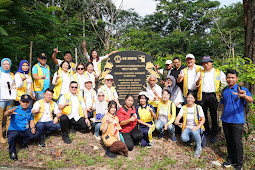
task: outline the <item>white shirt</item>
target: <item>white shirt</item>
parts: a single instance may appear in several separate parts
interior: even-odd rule
[[[193,68],[194,69],[191,69],[187,67],[188,79],[188,84],[187,82],[188,86],[188,90],[195,90],[197,89],[196,84],[197,73],[196,72],[196,65],[197,67],[196,63]],[[181,73],[184,74],[184,72],[185,71],[181,70]],[[200,68],[203,70],[203,67]]]
[[[51,117],[52,113],[50,113],[50,102],[48,103],[44,102],[44,109],[45,109],[43,114],[39,120],[37,121],[40,122],[47,122],[52,121]],[[39,101],[36,101],[33,106],[32,110],[36,110],[40,108],[40,104]],[[58,106],[54,101],[54,114],[56,114],[60,113],[60,109],[59,111]]]
[[[175,107],[180,108],[181,108],[182,105],[181,104],[183,102],[184,102],[183,94],[181,90],[179,90],[176,97],[173,101],[176,105],[178,102],[180,102],[180,104],[178,106]]]
[[[71,108],[72,106],[71,113],[68,115],[67,115],[69,119],[75,118],[73,119],[76,121],[77,121],[81,118],[79,112],[79,100],[77,95],[74,95],[69,92],[68,92],[70,96],[71,101],[70,103],[72,104]],[[66,103],[65,97],[63,94],[60,99],[59,104],[65,105],[64,104]],[[84,100],[82,100],[80,104],[81,104],[82,109],[85,109],[86,107],[85,102],[84,104]]]
[[[68,74],[69,73],[66,73],[62,70],[61,69],[62,75],[62,83],[61,87],[60,94],[64,94],[69,92],[69,87],[71,80],[71,79]],[[57,72],[55,72],[53,77],[52,84],[55,84],[55,81],[57,76]]]
[[[203,81],[202,92],[213,93],[211,92],[216,92],[214,80],[214,76],[215,68],[213,68],[209,73],[206,69],[205,71]],[[226,76],[221,70],[220,73],[220,82],[225,85],[227,85],[226,80]],[[197,73],[196,82],[200,76],[201,71]]]
[[[94,72],[90,73],[87,71],[85,73],[88,78],[88,79],[92,81],[92,86],[94,90],[95,87],[95,77]]]
[[[187,107],[187,111],[186,124],[185,128],[187,128],[191,129],[196,126],[197,126],[195,122],[195,106],[194,106],[191,108]],[[197,104],[199,112],[199,117],[204,117],[204,113],[202,108],[199,104],[198,106]],[[183,117],[183,107],[182,107],[178,115],[179,116]]]
[[[81,75],[77,73],[78,81],[78,83],[80,90],[84,90],[85,89],[85,85],[84,85],[86,78],[84,74]],[[71,78],[71,81],[74,81],[73,75]]]
[[[1,96],[0,97],[0,101],[2,101],[15,100],[16,98],[17,93],[16,92],[15,82],[12,78],[10,74],[11,73],[6,73],[2,72],[0,73],[1,75],[0,87],[1,93],[0,91]],[[11,93],[10,95],[8,84],[9,84],[11,89]]]
[[[23,82],[21,77],[17,72],[14,77],[15,78],[16,88],[20,89],[21,88],[24,86],[24,80]],[[25,74],[27,85],[27,93],[25,94],[31,95],[31,86],[33,82],[31,78],[30,78],[28,74]],[[32,93],[33,96],[35,96],[34,90]]]
[[[86,99],[86,105],[87,109],[92,106],[93,106],[93,109],[95,109],[95,105],[96,97],[97,96],[95,92],[92,91],[96,91],[94,89],[88,90],[85,88],[84,93],[84,95]],[[93,95],[94,92],[94,97]],[[94,104],[93,102],[94,99]]]
[[[94,66],[94,69],[97,75],[99,75],[99,72],[98,63],[102,62],[104,60],[108,59],[109,56],[107,54],[106,56],[102,56],[98,58],[100,59],[98,61],[95,59],[93,59],[93,62],[92,62]],[[90,61],[90,57],[87,52],[86,54],[85,52],[85,56],[88,61]]]
[[[108,88],[105,84],[104,86],[106,90],[106,92],[108,96],[108,100],[111,100],[112,98],[111,92],[111,88]],[[118,99],[118,95],[116,91],[116,89],[114,89],[113,95],[114,99]],[[102,90],[104,92],[101,87],[100,87],[98,91],[99,94]]]
[[[61,64],[64,60],[57,59],[58,63],[57,65],[60,66]],[[69,69],[67,70],[70,74],[71,72],[71,70],[72,68]],[[71,68],[71,66],[71,61],[69,64]],[[76,65],[75,63],[75,67],[76,69]],[[75,69],[75,71],[76,71],[76,70]]]
[[[148,85],[146,89],[147,94],[149,98],[149,101],[152,101],[155,97],[156,95],[154,94],[150,85]],[[155,85],[153,88],[157,91],[156,92],[159,97],[162,97],[162,88],[156,84]]]

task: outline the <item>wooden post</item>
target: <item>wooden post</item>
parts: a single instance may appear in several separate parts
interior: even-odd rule
[[[75,60],[77,66],[77,48],[75,48]]]
[[[29,68],[29,72],[31,75],[32,70],[31,72],[32,66],[32,51],[33,41],[31,41],[30,46],[30,55]]]

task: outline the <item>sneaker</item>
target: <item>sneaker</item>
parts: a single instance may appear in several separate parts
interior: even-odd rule
[[[63,134],[62,139],[66,144],[68,144],[72,143],[72,142],[68,135],[64,135]]]
[[[202,149],[196,149],[194,153],[194,157],[197,158],[199,158],[202,152]]]
[[[110,158],[116,158],[118,156],[116,154],[108,150],[107,150],[105,154],[105,156],[109,157]]]
[[[160,133],[159,133],[158,137],[159,139],[163,138],[164,134],[165,131],[164,131]]]
[[[210,139],[211,144],[212,143],[216,143],[216,136],[211,136]]]
[[[51,134],[45,134],[45,139],[49,139],[51,136]]]
[[[100,141],[101,140],[101,136],[96,136],[96,134],[94,134],[95,139],[98,141]]]
[[[146,145],[148,146],[146,147],[151,148],[153,145],[153,141],[152,141]]]
[[[20,147],[23,149],[29,148],[28,147],[26,144],[22,143],[21,142]]]
[[[76,133],[76,129],[73,127],[71,127],[70,132],[75,134]]]
[[[41,147],[45,147],[45,143],[43,139],[41,139],[39,143],[40,148]]]
[[[171,137],[171,140],[174,142],[176,142],[176,138],[174,133]]]
[[[235,167],[235,170],[242,170],[242,166],[239,165]]]

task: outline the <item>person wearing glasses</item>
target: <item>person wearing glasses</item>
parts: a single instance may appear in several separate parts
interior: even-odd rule
[[[72,126],[71,127],[71,132],[75,134],[76,130],[85,130],[89,129],[90,125],[90,120],[89,122],[86,106],[82,97],[82,96],[77,93],[78,87],[78,83],[72,80],[69,86],[69,92],[61,96],[58,107],[60,111],[61,109],[62,111],[62,115],[58,114],[57,117],[60,118],[60,123],[62,131],[62,137],[63,141],[67,144],[69,144],[72,142],[68,135],[68,125]]]
[[[84,85],[86,78],[84,73],[85,71],[85,65],[81,63],[79,63],[76,68],[76,73],[71,77],[71,81],[76,81],[78,84],[78,89],[77,93],[80,93],[80,91],[84,90]]]
[[[116,91],[115,87],[113,87],[114,79],[113,81],[113,76],[111,74],[107,74],[109,75],[106,75],[105,80],[105,84],[99,88],[98,92],[103,91],[105,95],[106,99],[107,104],[108,103],[113,100],[117,103],[117,107],[119,108],[122,107],[119,102],[118,97],[118,95]]]
[[[69,85],[71,81],[71,77],[69,72],[68,71],[69,67],[70,68],[69,62],[67,61],[63,61],[60,66],[58,71],[54,73],[52,84],[56,85],[54,86],[54,90],[53,99],[58,100],[61,96],[69,91]]]
[[[39,134],[36,130],[35,125],[33,118],[33,116],[29,107],[31,101],[31,97],[29,95],[25,94],[21,96],[20,104],[21,105],[12,107],[12,108],[4,113],[5,116],[10,117],[10,125],[8,131],[8,141],[9,147],[10,159],[17,161],[18,159],[16,151],[16,143],[17,141],[22,149],[28,148],[27,143],[38,138],[39,138]]]
[[[50,87],[50,75],[51,77],[50,67],[46,64],[47,62],[47,58],[46,53],[40,53],[38,59],[38,63],[33,66],[32,70],[32,74],[34,81],[34,88],[36,100],[38,100],[43,99],[45,90]]]

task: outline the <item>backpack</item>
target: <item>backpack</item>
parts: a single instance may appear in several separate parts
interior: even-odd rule
[[[245,101],[245,99],[241,97],[240,99],[243,105],[244,109],[245,116],[246,115],[247,115],[250,109],[249,107],[249,103]],[[221,95],[222,99],[223,98],[223,94],[224,90],[229,86],[227,86],[222,90]],[[242,90],[242,86],[240,86],[238,84],[238,88],[239,86],[241,90]],[[239,97],[235,100],[237,101]]]

